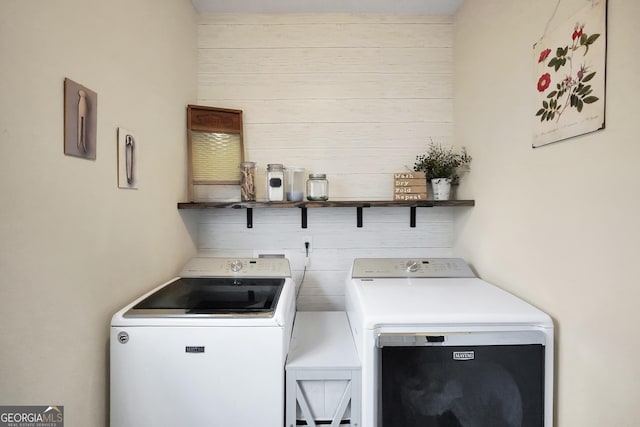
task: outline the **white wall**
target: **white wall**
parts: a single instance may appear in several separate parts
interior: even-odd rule
[[[200,15],[198,29],[198,100],[202,105],[243,109],[246,159],[258,162],[258,199],[264,199],[264,169],[269,162],[304,167],[308,173],[328,173],[330,200],[390,200],[393,196],[393,173],[412,168],[416,155],[424,152],[430,139],[447,145],[452,137],[453,20],[451,16],[338,15],[246,15]],[[364,228],[356,228],[356,208],[309,209],[309,229],[301,229],[299,209],[254,210],[254,229],[246,229],[244,211],[212,211],[200,214],[200,250],[226,254],[235,253],[255,255],[253,248],[284,250],[290,258],[299,283],[304,267],[304,236],[313,237],[311,260],[300,295],[299,309],[344,309],[344,281],[353,258],[367,256],[447,256],[453,243],[453,218],[451,209],[418,209],[418,227],[409,228],[409,208],[386,208],[364,209]],[[230,193],[215,188],[202,196],[206,198],[240,197],[237,185]]]
[[[283,163],[287,166],[305,167],[308,173],[328,173],[331,199],[389,199],[392,193],[392,173],[414,165],[415,155],[424,151],[430,137],[439,142],[448,143],[452,134],[452,17],[438,16],[346,15],[231,15],[200,15],[198,29],[198,100],[202,105],[243,109],[246,159],[258,162],[258,199],[263,198],[264,171],[267,163]]]
[[[159,8],[156,1],[0,1],[0,11],[0,231],[0,404],[64,404],[67,426],[107,426],[108,388],[108,327],[111,315],[134,297],[174,275],[195,249],[187,225],[176,208],[176,202],[186,199],[186,169],[185,106],[196,98],[196,17],[189,0],[164,1]],[[63,155],[63,81],[66,76],[98,93],[97,158],[94,162]],[[116,128],[124,127],[136,133],[140,157],[140,190],[117,190]]]
[[[639,154],[636,116],[640,106],[640,91],[635,80],[640,63],[637,54],[639,2],[609,0],[606,120],[607,129],[534,150],[531,146],[533,108],[532,45],[541,36],[557,2],[553,0],[536,1],[478,0],[464,2],[455,19],[455,143],[468,146],[474,157],[471,175],[461,190],[476,201],[476,207],[456,218],[456,253],[469,259],[481,276],[517,294],[553,315],[557,328],[557,426],[564,427],[634,426],[639,422],[640,368],[635,357],[640,347],[635,337],[640,319],[636,305],[640,296],[636,266],[640,241],[640,195],[636,186],[640,181]],[[562,1],[550,28],[554,28],[589,3],[583,0]]]

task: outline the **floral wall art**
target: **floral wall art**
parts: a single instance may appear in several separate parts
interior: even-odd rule
[[[605,76],[606,54],[606,0],[594,0],[555,30],[544,36],[534,47],[533,53],[535,68],[533,87],[535,98],[533,117],[534,127],[533,148],[602,129],[605,125]]]

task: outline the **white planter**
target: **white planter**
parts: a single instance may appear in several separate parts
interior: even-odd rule
[[[434,200],[449,200],[450,196],[451,188],[451,179],[447,178],[433,178],[431,181],[433,192]]]

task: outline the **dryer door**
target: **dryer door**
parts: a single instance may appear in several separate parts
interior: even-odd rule
[[[544,344],[448,345],[444,336],[430,336],[417,339],[392,340],[386,343],[381,339],[381,391],[382,427],[542,427],[544,423]]]

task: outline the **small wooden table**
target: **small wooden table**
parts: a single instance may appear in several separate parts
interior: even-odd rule
[[[361,399],[361,375],[360,362],[357,355],[346,313],[337,311],[297,312],[286,368],[286,380],[285,413],[286,427],[297,427],[297,407],[300,407],[301,417],[308,426],[317,427],[316,421],[331,422],[330,426],[337,427],[347,419],[352,427],[360,427]]]

